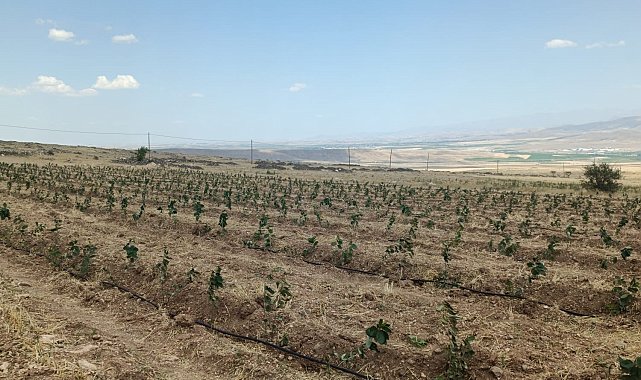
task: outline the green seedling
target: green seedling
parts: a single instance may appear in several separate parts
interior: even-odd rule
[[[123,245],[123,249],[126,253],[126,256],[130,263],[134,263],[138,258],[138,253],[139,249],[135,246],[133,241],[131,238],[128,243],[124,246]]]

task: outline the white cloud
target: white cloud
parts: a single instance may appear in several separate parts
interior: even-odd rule
[[[95,84],[90,88],[78,90],[67,84],[62,80],[54,76],[40,75],[31,85],[23,88],[9,88],[0,86],[0,95],[17,96],[25,95],[32,92],[38,92],[48,94],[71,96],[90,96],[98,94],[97,89],[134,89],[140,86],[139,82],[131,75],[117,75],[114,80],[109,81],[106,76],[98,76]]]
[[[39,18],[35,20],[35,23],[38,25],[43,25],[48,24],[55,25],[55,23],[54,21],[50,19],[45,19]]]
[[[599,48],[605,48],[622,47],[626,45],[626,44],[624,40],[620,40],[620,41],[612,43],[604,42],[598,42],[586,45],[585,47],[588,49]]]
[[[117,75],[115,79],[111,81],[108,80],[106,76],[98,76],[96,82],[92,87],[96,89],[105,89],[109,90],[118,89],[136,89],[140,87],[140,83],[131,75]]]
[[[112,42],[115,43],[130,44],[139,42],[138,41],[138,40],[134,34],[129,34],[125,35],[114,35],[112,38]]]
[[[33,85],[37,90],[47,93],[55,93],[64,94],[69,93],[74,91],[72,87],[64,83],[63,81],[52,76],[38,76],[37,81]]]
[[[80,45],[80,46],[84,45],[88,45],[89,44],[89,40],[83,39],[84,40],[77,41],[76,40],[75,45]]]
[[[62,42],[72,41],[75,36],[76,35],[72,32],[60,29],[52,28],[50,30],[49,28],[48,38],[55,41]]]
[[[308,86],[304,83],[294,83],[289,87],[289,91],[292,92],[299,92],[306,88]]]
[[[577,43],[573,41],[569,40],[559,39],[553,39],[546,42],[545,45],[546,48],[565,48],[576,47]]]
[[[26,94],[28,90],[24,89],[12,88],[8,88],[0,86],[0,95],[17,96],[21,96]]]
[[[190,97],[199,98],[203,98],[204,96],[204,94],[197,92],[195,92],[190,94]]]
[[[42,75],[38,76],[36,82],[34,82],[31,88],[44,93],[57,94],[69,96],[88,96],[97,94],[97,91],[91,88],[80,90],[76,90],[59,79],[55,77],[51,76],[46,76]]]

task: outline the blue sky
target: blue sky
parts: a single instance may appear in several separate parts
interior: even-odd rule
[[[113,1],[7,1],[0,3],[0,52],[0,124],[84,131],[150,133],[221,140],[255,140],[272,141],[389,134],[398,131],[438,133],[446,126],[485,120],[482,128],[491,128],[491,120],[524,120],[530,115],[565,115],[558,120],[575,122],[641,113],[641,2],[631,1],[476,1]],[[1,128],[3,139],[94,145],[141,145],[147,137],[93,136]],[[166,138],[157,144],[177,142]]]

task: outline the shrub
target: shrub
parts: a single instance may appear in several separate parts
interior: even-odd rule
[[[141,147],[137,149],[135,155],[136,161],[140,162],[144,161],[149,150],[147,147],[141,146]]]
[[[621,173],[620,169],[615,169],[606,163],[602,163],[598,165],[594,164],[584,167],[584,176],[585,178],[582,182],[583,186],[588,189],[610,192],[613,192],[619,189],[620,185],[617,181],[621,179]]]

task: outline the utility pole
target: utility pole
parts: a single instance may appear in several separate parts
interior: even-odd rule
[[[389,164],[389,169],[391,169],[392,165],[392,149],[390,149]]]
[[[427,155],[426,168],[426,172],[429,171],[429,152]]]
[[[497,160],[496,163],[496,174],[500,173],[499,172],[499,160]]]
[[[250,164],[253,165],[253,140],[254,139],[250,140]]]
[[[151,155],[150,138],[150,134],[148,131],[148,159],[151,159]]]
[[[349,145],[348,147],[348,167],[352,168],[351,167],[351,151]]]

